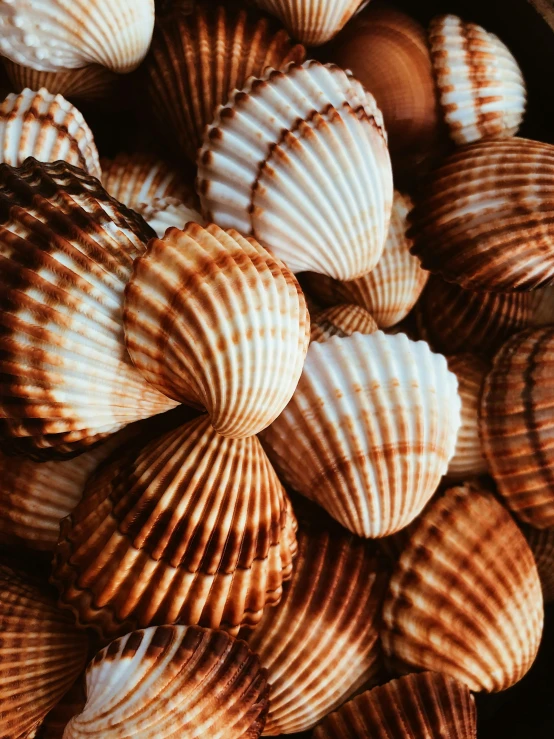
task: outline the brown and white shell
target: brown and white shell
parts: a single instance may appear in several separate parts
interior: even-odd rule
[[[447,674],[464,683],[473,691],[497,691],[506,689],[523,677],[535,659],[543,630],[543,602],[539,577],[532,553],[523,535],[505,508],[487,491],[467,485],[450,489],[430,505],[414,525],[408,543],[395,566],[383,610],[382,645],[393,666],[403,672],[430,670]]]
[[[377,324],[369,312],[357,305],[342,304],[320,311],[311,317],[311,332],[310,341],[323,342],[334,336],[345,337],[357,332],[364,334],[370,334],[378,330]]]
[[[554,601],[554,529],[539,530],[530,526],[523,526],[522,529],[533,554],[540,578],[542,588],[543,596],[545,603],[550,603]]]
[[[164,238],[168,228],[172,228],[185,229],[187,223],[192,222],[196,223],[200,225],[204,225],[204,220],[199,212],[175,198],[158,198],[153,200],[148,204],[139,204],[134,208],[145,220],[156,233],[159,238]]]
[[[133,632],[115,641],[98,653],[87,669],[87,702],[82,713],[71,720],[64,733],[64,739],[174,739],[181,736],[190,739],[238,739],[259,737],[264,726],[268,705],[268,684],[258,657],[249,650],[246,644],[222,632],[183,626],[161,626]]]

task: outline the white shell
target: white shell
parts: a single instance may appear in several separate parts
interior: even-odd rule
[[[154,230],[159,238],[163,238],[168,228],[173,227],[183,230],[188,222],[194,222],[204,226],[204,221],[200,213],[179,200],[175,198],[159,198],[151,201],[147,204],[140,204],[135,207],[135,211],[141,215]]]

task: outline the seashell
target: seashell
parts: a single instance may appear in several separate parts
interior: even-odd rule
[[[466,686],[449,676],[431,672],[424,672],[419,674],[410,674],[368,691],[356,697],[325,718],[321,725],[316,728],[313,735],[314,739],[358,739],[362,736],[383,739],[477,739],[477,719],[474,699]]]
[[[544,602],[549,603],[554,601],[554,529],[539,530],[529,526],[524,526],[523,531],[534,557],[542,587]]]
[[[551,216],[552,185],[554,170],[554,146],[525,139],[513,138],[480,142],[465,147],[454,153],[434,172],[410,216],[413,225],[409,234],[414,240],[412,251],[420,260],[423,267],[467,289],[488,292],[509,292],[513,290],[528,290],[554,283],[554,222]]]
[[[429,29],[429,42],[438,95],[444,117],[450,136],[458,146],[487,138],[496,138],[515,135],[520,125],[526,108],[526,91],[524,79],[517,63],[510,51],[498,37],[473,23],[467,23],[458,17],[450,14],[437,17],[431,23]]]
[[[64,734],[65,739],[156,739],[174,737],[224,739],[255,738],[261,735],[268,707],[268,687],[266,677],[257,656],[250,651],[245,643],[222,632],[183,626],[161,626],[133,632],[113,642],[97,654],[87,669],[87,702],[83,712],[71,720]]]
[[[370,334],[378,330],[377,324],[369,312],[360,306],[345,304],[329,308],[314,315],[311,320],[311,341],[324,342],[333,336],[345,337],[357,332],[365,334]]]
[[[554,486],[553,482],[554,452],[552,441],[554,420],[554,325],[520,332],[503,345],[495,357],[492,368],[484,383],[480,413],[480,430],[483,448],[490,472],[505,503],[520,520],[540,529],[554,527]]]
[[[106,638],[120,635],[138,627],[177,622],[225,629],[235,634],[242,624],[255,625],[261,617],[264,606],[279,602],[283,583],[292,573],[292,560],[296,552],[295,518],[284,490],[256,437],[237,440],[227,439],[214,431],[205,415],[143,444],[131,446],[101,468],[88,482],[83,498],[70,517],[63,521],[54,564],[54,578],[61,595],[61,602],[73,609],[81,622],[97,629]]]
[[[234,93],[228,106],[219,109],[214,123],[206,133],[203,147],[199,155],[198,188],[205,217],[224,227],[251,234],[296,272],[309,270],[344,280],[357,277],[373,268],[382,254],[392,207],[392,174],[381,114],[374,100],[354,78],[337,67],[309,60],[303,65],[291,64],[285,73],[269,70],[262,80],[251,79],[242,91]]]
[[[137,67],[146,55],[151,41],[154,23],[154,0],[50,0],[46,0],[38,5],[30,0],[12,0],[0,3],[0,53],[14,62],[37,70],[54,72],[67,69],[84,67],[92,63],[97,63],[117,73],[129,72]]]
[[[473,691],[497,691],[506,689],[520,680],[529,669],[536,655],[543,630],[543,602],[537,570],[527,542],[508,512],[486,491],[466,485],[451,489],[430,505],[414,527],[409,543],[402,553],[393,572],[383,610],[382,644],[386,654],[400,671],[429,670],[445,673],[466,684]]]
[[[206,128],[214,118],[217,107],[226,103],[232,91],[243,86],[249,78],[261,76],[267,67],[282,69],[290,62],[302,62],[305,58],[305,49],[300,45],[295,45],[284,30],[254,13],[241,10],[235,11],[221,4],[212,9],[198,4],[190,16],[180,12],[169,13],[158,20],[146,71],[149,80],[148,91],[161,131],[169,131],[183,153],[194,162]]]
[[[266,610],[258,626],[245,637],[267,671],[270,685],[270,710],[264,733],[270,735],[303,731],[312,727],[365,684],[374,681],[382,666],[378,635],[378,623],[383,594],[389,576],[379,562],[370,543],[361,541],[333,524],[329,527],[311,526],[298,534],[299,549],[291,581],[285,585],[282,600],[278,606]]]
[[[51,162],[62,160],[74,165],[97,177],[101,175],[98,153],[92,132],[79,110],[60,95],[53,95],[42,87],[37,93],[25,88],[20,94],[10,93],[0,105],[0,153],[1,161],[14,166],[20,166],[28,156],[32,156],[40,161]]]
[[[444,357],[433,354],[424,342],[412,342],[403,334],[389,336],[379,331],[369,336],[358,334],[345,338],[333,338],[323,344],[311,343],[300,381],[291,401],[279,418],[263,433],[262,438],[276,467],[292,487],[319,504],[346,528],[360,536],[381,537],[403,528],[419,514],[437,487],[455,450],[456,437],[460,424],[460,402],[455,375],[449,371]]]
[[[175,198],[160,198],[152,200],[149,204],[138,204],[135,209],[146,221],[155,232],[159,238],[163,238],[168,228],[174,227],[180,229],[185,229],[186,224],[190,222],[194,222],[200,225],[204,225],[204,221],[200,213]]]
[[[64,162],[43,165],[30,157],[20,169],[0,164],[0,344],[3,352],[0,361],[3,382],[0,406],[0,441],[4,454],[27,453],[43,459],[77,453],[133,421],[160,413],[177,405],[150,386],[133,367],[125,347],[122,320],[124,287],[131,274],[133,260],[145,249],[145,243],[153,233],[141,218],[108,196],[96,179]]]
[[[73,686],[47,715],[40,727],[40,731],[39,735],[40,739],[63,739],[64,730],[71,719],[82,712],[86,702],[86,693],[85,674],[83,673],[77,680]]]
[[[211,416],[212,425],[220,434],[238,438],[258,433],[276,418],[291,398],[301,373],[309,339],[309,318],[302,292],[293,274],[256,242],[233,231],[226,232],[213,224],[205,228],[190,222],[184,232],[172,228],[163,240],[151,240],[146,256],[136,259],[133,276],[127,288],[124,317],[127,347],[136,366],[152,386],[171,398],[205,407]]]
[[[54,705],[58,702],[71,686],[85,666],[87,654],[87,637],[85,632],[77,630],[71,617],[57,609],[53,595],[50,590],[37,582],[5,565],[0,563],[0,631],[2,635],[0,646],[0,735],[4,737],[34,737],[34,730]]]

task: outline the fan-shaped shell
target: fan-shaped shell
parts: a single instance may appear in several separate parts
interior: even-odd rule
[[[246,644],[222,632],[182,626],[159,626],[131,633],[115,641],[98,653],[87,669],[87,702],[83,712],[71,720],[64,734],[65,739],[176,739],[181,736],[190,739],[238,739],[259,737],[263,728],[268,705],[268,685],[258,657],[249,650]]]
[[[92,625],[108,637],[123,634],[136,627],[179,622],[237,631],[242,624],[256,625],[266,604],[276,604],[281,596],[283,579],[290,578],[296,546],[295,533],[296,522],[287,497],[256,436],[241,440],[226,439],[214,431],[205,415],[140,446],[133,446],[106,464],[88,483],[83,497],[71,516],[63,522],[53,573],[64,603],[74,609],[82,623]]]
[[[148,90],[161,131],[169,131],[176,140],[182,152],[194,161],[206,127],[211,124],[218,106],[226,103],[232,90],[243,86],[251,76],[260,77],[267,67],[281,69],[291,62],[303,62],[306,49],[293,43],[286,32],[278,26],[250,11],[235,11],[221,4],[212,9],[198,4],[190,15],[185,15],[180,8],[158,20],[147,68],[149,83]]]
[[[504,344],[494,359],[493,366],[485,381],[481,401],[480,426],[483,448],[491,473],[506,504],[521,520],[539,528],[554,527],[554,326],[521,332]]]
[[[365,542],[332,525],[328,527],[314,526],[298,533],[299,550],[291,582],[285,585],[281,604],[266,611],[260,623],[247,637],[250,648],[260,656],[261,663],[267,669],[270,686],[270,711],[264,733],[268,735],[301,731],[311,728],[363,685],[374,680],[382,666],[379,644],[377,640],[379,615],[387,574],[378,561],[369,542]]]
[[[14,62],[42,71],[59,71],[64,69],[79,68],[96,62],[115,72],[129,72],[138,66],[146,54],[151,41],[154,23],[154,0],[58,0],[45,0],[39,4],[30,0],[15,0],[0,3],[0,52]]]
[[[546,604],[554,601],[554,529],[543,530],[539,530],[529,526],[524,526],[523,532],[532,551],[538,571],[542,587],[543,597]]]
[[[383,251],[392,205],[392,174],[381,114],[373,99],[355,79],[337,67],[310,61],[303,65],[291,64],[285,73],[269,70],[261,80],[250,79],[242,91],[233,94],[227,107],[219,108],[214,124],[207,130],[199,159],[198,188],[205,216],[221,226],[252,234],[295,272],[309,270],[340,279],[352,279],[374,268]]]
[[[337,711],[327,716],[314,732],[314,739],[359,739],[366,736],[375,739],[461,739],[477,739],[476,713],[474,700],[466,686],[449,676],[431,672],[424,672],[419,674],[410,674],[365,692],[345,704]]]
[[[0,408],[0,437],[3,453],[24,452],[45,458],[80,451],[131,422],[167,410],[176,404],[149,386],[133,366],[124,344],[122,317],[124,287],[131,274],[133,260],[142,252],[152,232],[141,218],[110,198],[96,179],[63,162],[43,165],[30,158],[20,169],[0,164],[0,337],[3,386]]]
[[[408,544],[400,556],[391,579],[383,611],[382,643],[386,653],[401,670],[426,669],[445,673],[468,685],[472,691],[499,691],[515,684],[529,669],[537,653],[543,626],[543,602],[537,569],[527,542],[508,512],[490,493],[469,486],[450,489],[430,506],[414,526]]]
[[[163,238],[168,228],[174,227],[180,229],[184,229],[187,223],[194,222],[204,226],[204,221],[200,213],[179,200],[175,198],[160,198],[152,200],[149,204],[140,204],[135,206],[135,210],[142,216],[156,233],[159,238]]]
[[[323,342],[334,336],[344,337],[349,336],[356,332],[370,334],[378,330],[377,324],[369,312],[357,305],[343,304],[323,310],[311,317],[311,341]]]
[[[410,216],[413,226],[409,234],[415,241],[411,252],[419,257],[423,267],[467,289],[489,292],[508,292],[514,290],[528,290],[554,283],[554,226],[552,198],[554,176],[554,146],[525,139],[514,138],[480,142],[462,148],[446,159],[430,178]]]
[[[100,177],[100,167],[98,153],[92,132],[79,110],[60,95],[53,95],[43,87],[37,92],[25,88],[20,94],[10,93],[0,105],[0,160],[13,166],[20,166],[28,156],[32,156],[40,161],[51,162],[62,160],[81,168],[96,177]]]
[[[84,667],[87,653],[87,638],[85,633],[77,630],[72,619],[68,614],[57,609],[53,595],[49,590],[5,565],[0,564],[0,629],[2,636],[0,646],[0,734],[4,737],[21,737],[34,736],[33,730],[70,687]]]
[[[526,108],[526,91],[524,79],[517,63],[510,51],[498,37],[473,23],[467,23],[455,15],[445,15],[436,18],[431,22],[429,30],[429,41],[438,94],[444,118],[451,137],[460,146],[481,139],[515,135],[520,125]]]
[[[392,336],[377,332],[369,336],[358,334],[345,338],[333,338],[323,344],[311,343],[298,388],[286,409],[262,436],[271,458],[292,487],[318,503],[346,528],[361,536],[380,537],[401,529],[418,515],[436,489],[454,452],[457,433],[460,426],[460,403],[455,375],[449,372],[444,357],[433,354],[425,342],[412,342],[403,334]]]

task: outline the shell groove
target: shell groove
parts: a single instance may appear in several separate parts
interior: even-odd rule
[[[378,330],[377,324],[369,312],[357,305],[344,304],[332,307],[313,315],[311,321],[311,341],[323,342],[334,336],[345,337],[357,332],[365,334],[370,334]]]
[[[554,601],[554,529],[544,530],[539,530],[525,525],[523,532],[532,551],[538,571],[540,579],[545,603],[550,603]]]
[[[204,225],[204,221],[200,213],[175,198],[159,198],[153,200],[148,204],[140,204],[135,207],[135,211],[139,213],[156,233],[159,238],[163,239],[168,228],[185,229],[187,223],[192,222],[196,223],[200,225]]]

